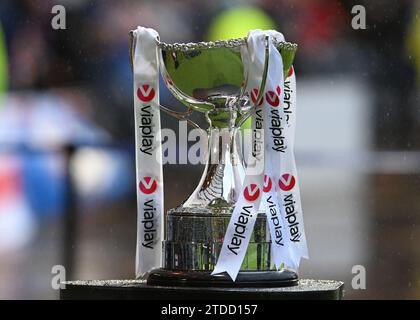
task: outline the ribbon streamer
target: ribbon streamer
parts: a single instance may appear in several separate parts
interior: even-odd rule
[[[137,203],[138,211],[136,258],[136,278],[143,278],[147,272],[162,265],[162,245],[164,208],[161,131],[159,104],[159,75],[158,50],[156,41],[158,34],[155,30],[142,27],[138,27],[135,33],[136,42],[133,60],[134,84],[134,103],[135,125]]]
[[[245,66],[244,71],[248,73],[248,79],[246,91],[251,93],[251,98],[256,107],[256,111],[252,116],[251,129],[252,127],[252,149],[246,170],[243,185],[231,217],[224,239],[221,251],[214,269],[212,275],[225,272],[235,281],[248,247],[254,227],[263,193],[263,187],[264,167],[265,161],[264,157],[265,153],[264,147],[265,143],[264,128],[264,114],[261,101],[256,101],[259,95],[258,89],[261,85],[265,62],[266,35],[261,30],[249,31],[247,42],[247,47],[242,48],[241,55]]]
[[[294,147],[296,120],[296,75],[292,66],[284,83],[284,92],[283,107],[286,125],[285,132],[287,147],[280,163],[280,176],[278,180],[277,188],[279,200],[282,205],[284,221],[296,265],[299,266],[301,258],[309,258],[306,238],[303,219],[303,215],[297,171],[294,152]]]

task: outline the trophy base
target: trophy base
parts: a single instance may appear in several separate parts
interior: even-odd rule
[[[167,300],[181,301],[200,300],[213,301],[242,300],[254,301],[261,300],[339,300],[343,298],[344,292],[344,283],[340,281],[300,279],[298,285],[289,287],[280,287],[276,288],[270,287],[230,288],[216,287],[154,286],[146,284],[144,280],[83,280],[64,282],[65,288],[60,289],[60,299],[64,300],[99,299],[150,300],[164,301]]]
[[[223,273],[212,276],[210,271],[195,271],[167,270],[160,268],[151,271],[147,279],[147,284],[153,286],[202,287],[286,287],[298,285],[298,276],[296,272],[286,269],[279,271],[240,271],[235,281],[232,280],[227,273]]]

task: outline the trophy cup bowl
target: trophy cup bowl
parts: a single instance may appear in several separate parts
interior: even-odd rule
[[[208,134],[209,139],[206,165],[198,186],[186,201],[178,207],[168,211],[165,218],[165,235],[163,243],[163,267],[149,272],[147,283],[151,285],[204,286],[288,286],[297,284],[298,277],[296,271],[287,269],[276,270],[271,260],[271,245],[265,212],[259,212],[243,264],[234,283],[226,273],[211,275],[220,252],[230,217],[241,188],[244,176],[244,165],[243,156],[239,151],[239,137],[242,125],[256,108],[245,90],[247,82],[247,75],[241,56],[241,47],[247,45],[246,38],[211,42],[165,44],[157,39],[161,73],[166,85],[173,95],[187,107],[187,112],[177,112],[161,105],[161,110],[180,120],[186,120],[195,127],[199,127],[187,117],[194,111],[203,113],[209,125]],[[293,61],[298,45],[285,42],[274,43],[282,56],[284,68],[278,71],[287,75]],[[259,91],[258,102],[264,92],[268,63],[268,36],[266,42],[265,66]],[[135,33],[131,32],[130,52],[132,57]],[[218,159],[217,163],[211,163],[210,158]]]

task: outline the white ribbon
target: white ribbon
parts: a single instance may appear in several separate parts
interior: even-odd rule
[[[303,216],[298,179],[294,151],[295,130],[296,122],[296,77],[292,66],[284,83],[284,88],[283,107],[286,123],[286,128],[285,133],[287,144],[287,148],[280,162],[280,175],[277,186],[278,196],[283,208],[284,220],[295,262],[298,267],[301,258],[309,259],[306,237],[304,227]]]
[[[245,179],[241,193],[232,214],[217,263],[212,274],[217,274],[226,271],[234,282],[241,267],[252,233],[257,215],[257,211],[260,207],[266,212],[272,244],[273,261],[277,268],[288,267],[297,270],[301,257],[308,258],[306,241],[293,147],[294,143],[296,96],[296,87],[295,76],[293,71],[285,82],[283,76],[283,63],[281,55],[273,43],[273,37],[279,42],[285,41],[283,35],[275,31],[254,30],[249,32],[247,40],[248,46],[241,50],[245,73],[248,77],[246,92],[250,93],[251,98],[257,107],[252,119],[253,138],[252,143],[252,151],[259,151],[258,158],[254,152],[251,156],[251,161],[255,167],[247,167]],[[264,95],[260,101],[255,101],[259,95],[258,89],[261,85],[265,56],[265,37],[269,36],[269,60],[268,71]],[[254,146],[263,141],[263,150],[256,150]],[[257,168],[264,170],[264,185],[261,184],[262,172],[254,170]],[[249,202],[249,197],[251,193],[255,195]]]
[[[240,269],[252,234],[260,205],[263,191],[262,192],[264,169],[264,127],[263,110],[257,101],[253,101],[257,106],[256,111],[252,117],[252,146],[245,177],[243,185],[231,217],[224,239],[221,251],[219,255],[217,263],[211,275],[227,272],[234,282]],[[248,70],[248,76],[247,91],[260,87],[264,67],[265,57],[265,35],[260,31],[250,32],[248,39],[248,48],[242,48],[242,58],[246,66],[244,70]],[[252,93],[255,98],[259,95],[255,90]]]
[[[136,261],[136,277],[141,278],[150,270],[161,266],[162,260],[163,210],[164,210],[161,136],[161,130],[159,104],[159,82],[158,52],[156,40],[159,36],[155,30],[141,27],[134,32],[136,41],[133,59],[134,89],[135,134],[136,142],[136,174],[137,196],[138,215]]]
[[[297,265],[295,261],[285,226],[284,216],[276,192],[277,187],[276,182],[279,178],[279,166],[286,151],[287,147],[285,128],[285,115],[283,109],[283,85],[284,81],[283,74],[283,64],[282,57],[272,40],[274,39],[278,42],[284,41],[284,37],[281,33],[271,30],[265,32],[269,37],[269,65],[265,90],[264,98],[262,106],[264,111],[265,127],[265,162],[264,195],[261,205],[261,209],[265,212],[270,232],[272,244],[272,259],[277,269],[284,267],[290,267],[297,270]]]

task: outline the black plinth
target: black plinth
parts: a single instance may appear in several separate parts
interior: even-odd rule
[[[299,279],[297,286],[284,287],[235,288],[217,287],[195,287],[157,286],[147,285],[144,280],[107,280],[73,281],[65,282],[66,288],[60,290],[60,298],[64,300],[79,299],[127,299],[150,300],[221,300],[228,299],[232,300],[236,299],[245,300],[289,300],[293,299],[298,300],[338,300],[342,299],[344,286],[343,282],[328,280],[319,280]]]
[[[244,288],[281,287],[294,286],[298,284],[298,275],[294,271],[286,269],[279,271],[269,270],[271,271],[240,271],[237,276],[235,282],[232,282],[231,278],[226,272],[215,275],[211,275],[211,272],[195,271],[176,271],[159,268],[151,271],[147,279],[147,285],[186,287],[240,287]]]

